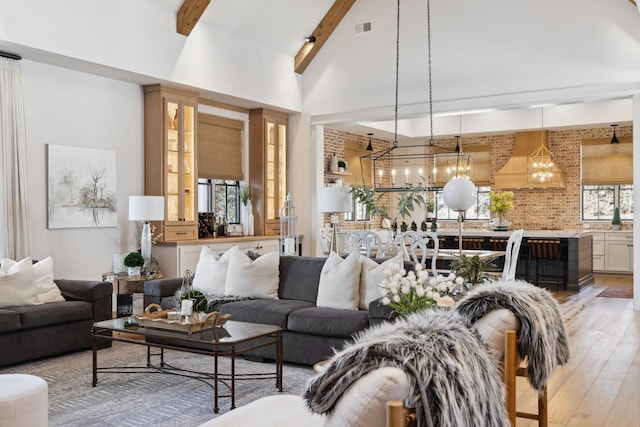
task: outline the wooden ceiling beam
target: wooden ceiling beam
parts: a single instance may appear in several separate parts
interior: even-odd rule
[[[317,26],[310,36],[315,37],[315,42],[306,42],[295,56],[294,69],[296,73],[302,74],[338,25],[355,2],[357,0],[336,0]]]
[[[195,26],[209,4],[211,0],[184,0],[180,8],[177,13],[176,26],[177,33],[188,36]]]

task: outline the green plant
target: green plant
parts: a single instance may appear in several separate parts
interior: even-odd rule
[[[413,231],[417,231],[417,225],[415,221],[412,221],[411,226],[410,224],[410,229]]]
[[[247,206],[249,200],[251,200],[249,187],[245,185],[242,185],[240,189],[240,195],[239,193],[240,199],[241,201],[244,206]]]
[[[346,166],[347,166],[345,161],[340,160],[339,162],[338,160],[338,165],[339,169],[340,167],[345,169],[346,171]]]
[[[507,212],[514,209],[514,206],[512,201],[514,193],[510,191],[498,192],[490,191],[490,211],[497,213],[501,217]]]
[[[424,219],[421,223],[421,231],[428,231],[428,226],[426,221]]]
[[[124,259],[124,265],[127,267],[139,267],[143,266],[145,261],[144,260],[143,256],[138,252],[130,252]]]
[[[408,228],[407,223],[404,221],[403,220],[400,226],[401,232],[406,232]]]
[[[386,207],[382,205],[384,193],[376,193],[375,188],[368,188],[363,185],[352,187],[350,191],[353,199],[364,207],[367,213],[374,216],[377,215],[390,219],[388,211]],[[424,195],[425,191],[422,186],[416,186],[410,185],[400,193],[397,199],[398,214],[393,219],[394,223],[399,218],[404,218],[411,215],[414,209],[425,204],[425,200]]]
[[[492,280],[491,272],[498,271],[493,259],[480,259],[477,255],[469,257],[463,254],[461,257],[453,261],[450,266],[453,273],[457,276],[462,277],[465,281],[474,285],[481,283],[487,280]]]
[[[181,301],[185,299],[190,299],[194,300],[193,311],[198,312],[205,312],[208,307],[208,302],[206,296],[201,292],[197,290],[190,289],[180,295],[180,299]]]
[[[619,206],[614,208],[613,218],[611,224],[614,225],[621,225],[620,210]]]
[[[426,207],[428,212],[434,213],[435,212],[436,204],[434,199],[429,199],[426,203]]]

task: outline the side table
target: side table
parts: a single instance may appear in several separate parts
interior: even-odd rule
[[[163,273],[159,272],[148,275],[140,276],[129,276],[125,273],[116,273],[111,272],[107,273],[102,273],[102,281],[109,281],[115,284],[116,296],[117,303],[116,306],[116,317],[125,317],[141,313],[134,313],[133,305],[134,293],[144,293],[144,283],[149,280],[153,280],[163,278]],[[126,285],[126,293],[121,293],[120,285],[123,281]],[[142,309],[144,310],[144,301]]]

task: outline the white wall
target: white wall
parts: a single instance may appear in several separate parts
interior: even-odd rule
[[[136,85],[24,60],[22,62],[28,142],[32,240],[32,256],[37,259],[53,256],[55,278],[99,280],[102,273],[112,270],[113,253],[127,252],[136,248],[133,226],[128,220],[128,196],[143,194],[143,96],[141,88]],[[47,229],[47,199],[46,144],[51,144],[116,150],[118,227],[103,228]]]

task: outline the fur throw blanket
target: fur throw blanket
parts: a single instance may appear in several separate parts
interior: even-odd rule
[[[557,366],[562,365],[568,362],[570,354],[566,331],[560,313],[558,304],[546,290],[522,281],[496,282],[479,286],[462,299],[454,306],[454,310],[460,314],[472,324],[494,309],[504,308],[510,310],[518,318],[520,325],[517,335],[518,339],[517,348],[520,358],[528,360],[527,375],[530,383],[537,391],[542,392],[549,378]]]
[[[503,385],[497,368],[475,328],[469,328],[467,321],[454,311],[426,310],[392,322],[384,323],[361,332],[353,343],[334,355],[326,371],[310,380],[303,396],[309,408],[315,413],[330,413],[343,392],[362,376],[378,367],[391,366],[403,369],[411,380],[411,394],[404,404],[416,410],[418,426],[456,427],[461,426],[510,426],[505,407]]]

